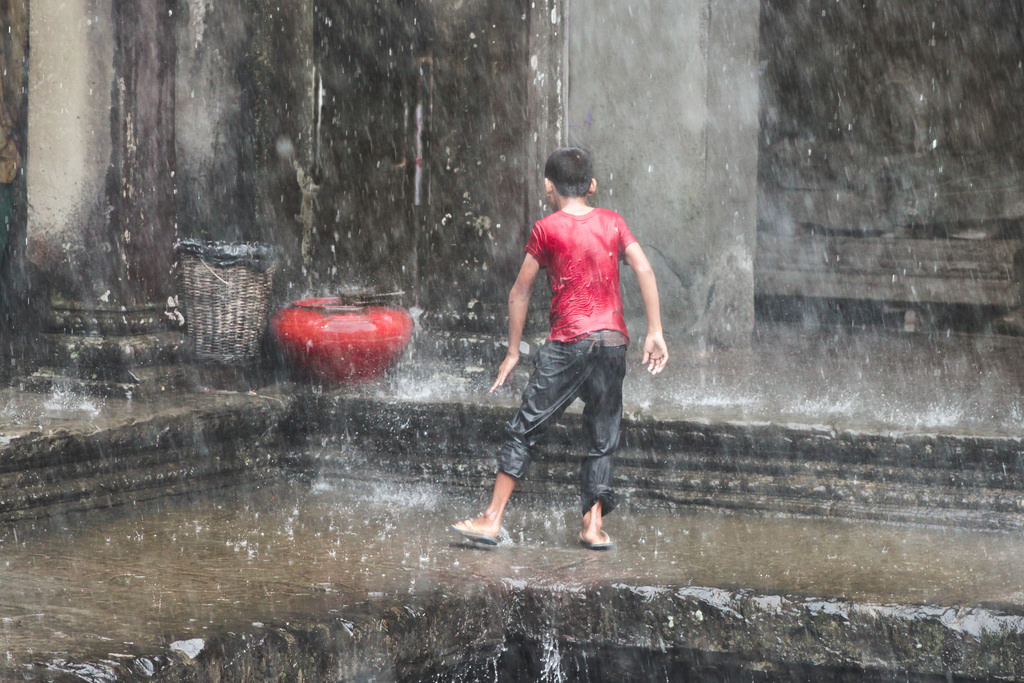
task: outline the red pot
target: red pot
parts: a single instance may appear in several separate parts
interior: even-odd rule
[[[364,305],[346,305],[341,298],[315,298],[297,301],[275,313],[271,321],[271,333],[291,365],[302,374],[334,382],[361,381],[378,377],[395,364],[410,340],[414,323],[408,312],[399,307]]]

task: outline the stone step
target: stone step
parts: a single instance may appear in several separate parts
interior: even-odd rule
[[[796,426],[758,425],[700,425],[662,420],[654,430],[627,416],[625,445],[616,457],[616,486],[622,496],[639,503],[743,509],[750,511],[882,519],[985,528],[1024,529],[1024,481],[1019,440],[948,435],[909,436],[821,432]],[[507,411],[504,407],[460,404],[430,405],[323,395],[297,399],[303,407],[292,413],[301,420],[310,440],[328,438],[329,446],[295,459],[291,466],[359,478],[378,476],[381,470],[405,480],[487,488],[494,475],[493,454],[500,443]],[[580,451],[573,434],[579,434],[579,415],[567,414],[549,435],[539,458],[518,489],[523,494],[555,499],[575,491]]]
[[[86,374],[73,372],[66,368],[43,366],[35,369],[31,374],[15,380],[22,390],[48,394],[61,392],[73,395],[108,398],[143,399],[166,393],[188,391],[196,389],[196,374],[187,366],[177,364],[146,367],[107,369],[103,371],[94,370]]]
[[[176,495],[218,486],[245,473],[266,468],[277,460],[276,428],[285,412],[285,402],[279,398],[234,392],[208,392],[139,405],[137,413],[127,406],[111,408],[114,412],[123,411],[118,422],[112,422],[102,401],[94,414],[75,420],[35,427],[21,425],[0,431],[0,522],[41,518],[77,510],[108,507],[168,495]]]

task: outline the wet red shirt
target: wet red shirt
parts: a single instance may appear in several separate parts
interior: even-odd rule
[[[571,341],[581,336],[600,330],[616,330],[628,335],[624,320],[619,275],[619,264],[627,247],[636,241],[621,216],[607,209],[594,208],[587,214],[580,216],[558,211],[538,221],[533,228],[526,250],[547,270],[552,292],[549,339],[556,341]]]

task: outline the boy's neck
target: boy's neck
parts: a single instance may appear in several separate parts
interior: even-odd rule
[[[593,207],[589,206],[585,197],[564,197],[558,196],[559,211],[560,210],[573,215],[583,215],[593,210]]]

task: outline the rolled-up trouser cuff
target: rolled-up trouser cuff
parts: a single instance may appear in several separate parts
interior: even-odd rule
[[[516,479],[521,479],[525,474],[532,459],[530,448],[511,435],[499,450],[497,457],[497,470]]]
[[[597,502],[601,502],[601,511],[602,517],[606,516],[616,507],[616,503],[614,493],[610,488],[598,494],[589,496],[585,493],[581,496],[582,504],[581,508],[583,514],[589,512]]]
[[[595,503],[601,502],[603,515],[610,513],[616,506],[615,498],[612,486],[612,455],[608,454],[595,455],[591,454],[583,459],[580,469],[580,496],[582,510],[584,514],[592,508]]]

